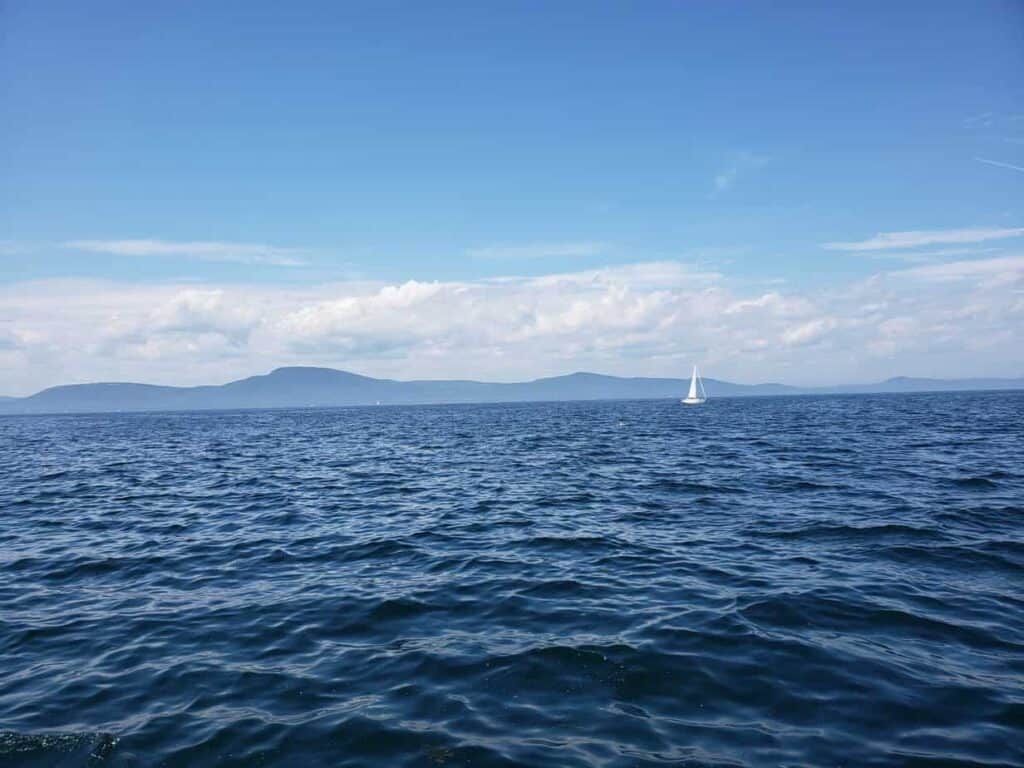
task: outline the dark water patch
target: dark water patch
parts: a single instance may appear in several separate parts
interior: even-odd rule
[[[950,483],[959,488],[964,488],[974,490],[986,490],[998,488],[998,483],[990,477],[977,476],[971,477],[951,478]]]
[[[986,542],[978,542],[971,546],[923,546],[911,544],[894,544],[881,548],[879,555],[902,564],[926,566],[934,569],[938,574],[950,570],[959,571],[964,579],[982,570],[1016,577],[1021,566],[1019,552],[1004,545],[992,545]]]
[[[919,527],[903,524],[889,523],[874,525],[817,524],[794,527],[768,528],[758,528],[757,533],[762,536],[806,542],[816,540],[856,543],[883,543],[895,541],[915,541],[934,542],[947,540],[942,531],[933,527]]]
[[[28,768],[36,766],[40,768],[59,768],[63,766],[98,766],[104,764],[114,751],[118,740],[112,733],[50,733],[28,734],[0,731],[0,764],[16,764]]]

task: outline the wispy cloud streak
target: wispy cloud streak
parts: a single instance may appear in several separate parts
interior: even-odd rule
[[[827,242],[822,245],[824,249],[854,252],[909,248],[940,244],[954,244],[973,243],[1024,236],[1024,228],[964,228],[949,230],[905,231],[881,233],[862,241],[838,242]]]
[[[261,244],[214,241],[170,241],[155,239],[118,239],[114,240],[77,240],[66,242],[64,246],[77,250],[121,256],[148,257],[180,257],[200,260],[293,267],[305,264],[296,250]]]
[[[1024,172],[1024,167],[1019,166],[1004,162],[978,157],[973,158],[978,162],[997,167],[1013,170],[1019,172]]]
[[[1019,255],[985,259],[963,260],[917,267],[897,271],[892,274],[936,280],[957,280],[975,278],[995,277],[1004,282],[1024,278],[1024,257]]]
[[[575,242],[545,243],[533,243],[518,245],[499,245],[477,248],[468,250],[467,254],[473,258],[503,260],[523,260],[544,258],[575,257],[596,255],[608,250],[607,244],[593,241],[577,241]]]

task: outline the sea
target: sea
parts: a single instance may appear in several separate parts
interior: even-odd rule
[[[1024,392],[715,399],[695,408],[667,400],[0,417],[0,766],[605,766],[1024,766]]]

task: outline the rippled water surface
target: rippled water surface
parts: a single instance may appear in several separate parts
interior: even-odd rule
[[[3,418],[0,425],[0,766],[373,766],[1022,765],[1024,754],[1024,393],[725,399],[695,409],[661,401]]]

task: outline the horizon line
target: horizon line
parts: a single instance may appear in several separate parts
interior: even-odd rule
[[[391,378],[372,376],[347,369],[313,365],[286,365],[274,367],[265,373],[249,374],[218,383],[180,384],[169,384],[127,380],[95,380],[53,384],[24,395],[0,395],[1,400],[23,400],[54,389],[73,387],[98,386],[136,386],[186,390],[207,387],[215,388],[250,379],[269,376],[279,371],[292,370],[315,370],[346,374],[370,380],[408,384],[424,382],[464,382],[487,385],[523,385],[548,380],[583,375],[625,380],[648,379],[686,382],[690,375],[668,376],[611,374],[582,370],[518,380],[487,380],[471,378]],[[1002,381],[1024,381],[1024,374],[1016,376],[983,375],[966,377],[958,377],[893,375],[882,379],[859,382],[842,382],[826,384],[792,384],[781,381],[760,381],[751,383],[710,377],[702,373],[700,378],[720,383],[748,387],[778,386],[806,390],[823,390],[850,387],[868,387],[905,379],[910,380],[944,382],[964,382],[985,380]]]

